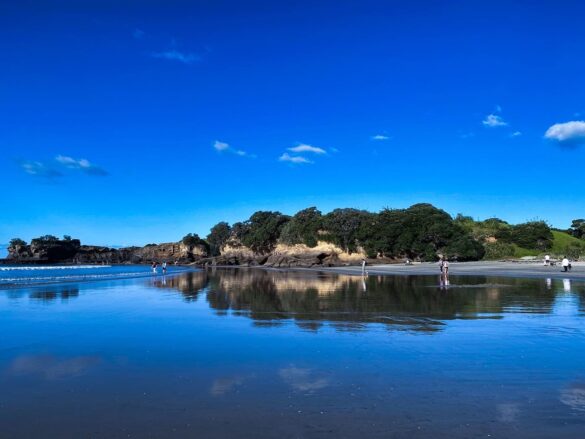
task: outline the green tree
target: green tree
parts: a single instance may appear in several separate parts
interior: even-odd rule
[[[212,227],[207,237],[207,241],[210,247],[210,252],[212,256],[216,256],[220,255],[222,246],[227,242],[233,230],[227,222],[220,222]]]
[[[284,243],[293,245],[296,244],[304,244],[310,247],[315,247],[318,242],[318,236],[319,232],[323,227],[323,220],[321,212],[315,207],[310,207],[296,213],[292,218],[283,228],[279,239]]]
[[[273,250],[284,226],[290,219],[290,217],[279,212],[265,211],[258,211],[253,214],[248,221],[242,224],[238,223],[234,224],[235,233],[239,236],[243,244],[258,253],[267,253]]]
[[[9,247],[23,246],[27,245],[26,241],[23,240],[19,238],[12,238],[9,243]]]
[[[573,220],[570,228],[569,231],[570,234],[575,237],[581,239],[585,237],[585,219],[576,219],[574,220]]]
[[[544,221],[532,221],[512,226],[511,234],[511,241],[521,247],[529,249],[546,250],[550,249],[552,246],[554,237],[550,228]]]
[[[334,210],[323,217],[323,225],[325,232],[322,239],[331,242],[340,247],[347,253],[351,253],[356,251],[359,244],[358,238],[363,222],[368,220],[372,214],[366,211],[350,208],[343,208]]]

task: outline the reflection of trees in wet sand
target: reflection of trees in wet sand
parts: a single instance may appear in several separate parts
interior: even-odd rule
[[[158,277],[154,279],[154,287],[177,290],[181,292],[187,301],[195,301],[200,293],[206,286],[208,281],[207,276],[207,272],[203,271],[198,271],[194,272],[190,272],[175,276],[168,276]]]
[[[456,278],[452,276],[450,289],[441,290],[434,276],[372,276],[365,278],[340,274],[324,274],[315,272],[285,271],[250,269],[218,269],[207,272],[190,273],[170,279],[161,287],[179,289],[187,298],[194,299],[206,286],[209,305],[221,314],[228,310],[253,318],[258,326],[275,325],[279,320],[294,318],[304,329],[317,330],[326,320],[335,328],[342,330],[361,330],[366,323],[382,323],[394,329],[429,331],[439,331],[443,325],[439,320],[458,318],[497,318],[508,309],[520,312],[550,312],[555,299],[556,288],[549,288],[543,280],[475,277]]]
[[[65,300],[79,296],[79,289],[75,287],[66,287],[62,288],[58,287],[53,287],[50,289],[45,289],[33,290],[29,295],[30,298],[34,300],[45,301],[52,301],[58,299]]]

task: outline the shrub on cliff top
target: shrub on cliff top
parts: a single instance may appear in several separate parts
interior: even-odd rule
[[[212,256],[219,256],[221,249],[231,235],[232,229],[227,222],[220,222],[212,227],[207,237],[207,241],[210,247],[210,251]]]
[[[318,232],[323,228],[323,219],[320,211],[315,207],[310,207],[296,213],[292,218],[283,228],[280,237],[280,241],[286,244],[292,245],[297,244],[304,244],[309,247],[313,247],[317,246],[318,240]]]
[[[265,211],[258,211],[251,216],[249,220],[244,223],[236,223],[233,228],[243,244],[258,253],[267,253],[273,250],[281,233],[282,229],[287,222],[290,221],[290,217],[279,212]]]
[[[23,246],[27,245],[26,241],[23,240],[19,238],[12,238],[9,243],[9,247]]]

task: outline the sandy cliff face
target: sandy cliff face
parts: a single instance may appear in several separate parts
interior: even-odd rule
[[[221,256],[205,259],[200,262],[219,265],[262,266],[279,268],[348,265],[358,264],[366,255],[362,251],[350,254],[345,252],[340,248],[328,242],[319,241],[317,246],[312,248],[302,244],[294,245],[277,244],[274,250],[267,254],[259,254],[231,238],[221,250]]]

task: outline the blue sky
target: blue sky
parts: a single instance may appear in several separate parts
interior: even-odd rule
[[[219,220],[235,222],[262,208],[290,213],[314,205],[326,212],[336,207],[357,207],[376,211],[384,207],[405,207],[418,202],[430,202],[454,214],[461,212],[479,218],[497,216],[511,222],[542,218],[559,227],[569,227],[571,219],[585,216],[582,168],[585,155],[585,56],[584,4],[577,1],[491,1],[402,2],[364,0],[304,2],[210,2],[10,1],[0,4],[0,141],[3,209],[0,213],[0,244],[16,236],[27,239],[46,233],[77,236],[85,243],[124,245],[177,240],[190,231],[204,235]]]

